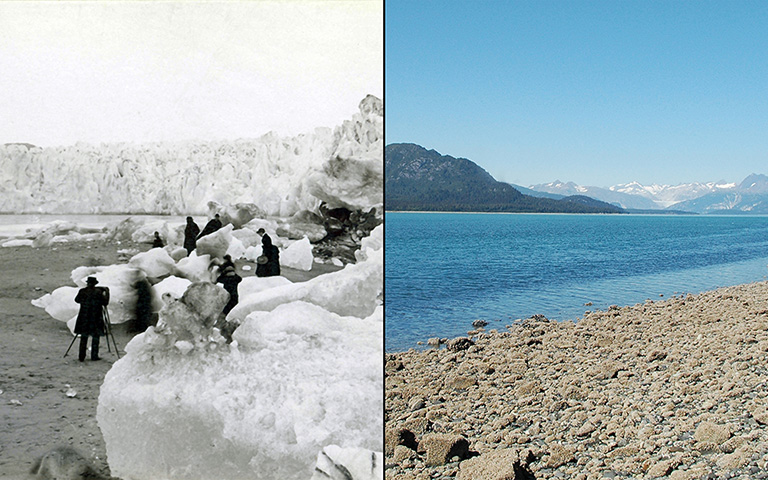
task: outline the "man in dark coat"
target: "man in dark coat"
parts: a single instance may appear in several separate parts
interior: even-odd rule
[[[263,264],[260,256],[256,271],[256,275],[260,277],[276,276],[280,275],[279,251],[277,247],[272,244],[271,238],[265,232],[262,236],[262,257],[265,257],[266,260]]]
[[[86,354],[88,337],[92,336],[91,360],[95,361],[100,359],[98,355],[99,337],[106,334],[105,324],[105,320],[103,316],[103,309],[109,302],[109,290],[105,287],[95,287],[98,283],[97,279],[93,277],[88,277],[86,282],[87,286],[79,290],[77,295],[75,301],[80,304],[80,310],[76,321],[74,333],[81,336],[79,352],[79,361],[84,362]]]
[[[197,238],[198,240],[201,238],[218,230],[222,227],[222,222],[221,222],[219,214],[215,214],[214,218],[208,222],[202,231]]]
[[[238,289],[238,285],[242,279],[239,275],[237,275],[233,266],[228,266],[218,278],[216,283],[222,283],[224,288],[229,294],[230,298],[223,310],[224,315],[228,314],[237,304],[239,300]]]
[[[196,247],[196,239],[200,232],[198,225],[196,224],[191,216],[186,217],[186,225],[184,233],[185,237],[184,242],[184,247],[187,251],[189,256]]]

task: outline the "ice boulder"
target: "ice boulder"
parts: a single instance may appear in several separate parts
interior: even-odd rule
[[[210,255],[198,255],[197,249],[187,257],[180,260],[176,266],[176,275],[187,279],[193,282],[202,281],[214,281],[213,274],[210,267],[211,265],[211,259]]]
[[[122,241],[131,240],[133,233],[141,227],[145,223],[141,220],[137,220],[131,217],[129,217],[124,220],[107,224],[106,228],[107,232],[106,239],[113,241]]]
[[[130,264],[118,264],[104,267],[77,267],[71,274],[72,279],[80,288],[85,286],[87,277],[93,276],[99,281],[98,286],[110,288],[110,300],[108,308],[111,323],[122,323],[134,318],[137,296],[135,285],[138,280],[145,276],[142,270]]]
[[[166,251],[170,250],[169,254],[174,261],[177,262],[184,258],[188,256],[188,253],[186,249],[182,247],[170,248],[166,245]]]
[[[270,311],[281,304],[300,300],[318,305],[340,315],[369,315],[380,302],[383,286],[383,250],[376,250],[366,261],[356,264],[349,264],[344,269],[316,277],[308,281],[281,286],[240,298],[240,303],[227,315],[227,320],[241,322],[250,314],[257,311]]]
[[[233,226],[231,224],[225,226],[220,229],[197,240],[197,245],[196,250],[199,255],[209,255],[213,258],[221,258],[225,255],[233,238],[232,235]]]
[[[226,254],[230,255],[232,259],[237,259],[241,258],[245,256],[246,248],[242,242],[237,238],[233,236],[229,245],[227,249]]]
[[[246,248],[257,245],[261,246],[261,236],[256,233],[256,231],[246,227],[242,228],[233,230],[232,236],[240,241],[243,245]]]
[[[336,445],[328,445],[318,455],[314,473],[310,480],[379,480],[384,478],[383,469],[383,453],[360,448],[343,448]]]
[[[29,239],[12,239],[6,241],[2,243],[2,247],[12,247],[29,246],[29,247],[33,246],[33,240]]]
[[[262,251],[263,251],[261,246],[248,246],[243,256],[243,257],[252,262],[256,262],[259,256],[262,255]]]
[[[304,237],[303,239],[295,242],[281,252],[280,259],[280,264],[283,266],[300,270],[307,271],[311,270],[314,258],[312,247],[308,238]]]
[[[329,157],[320,170],[309,175],[306,181],[309,192],[332,208],[344,207],[351,210],[366,209],[383,203],[383,113],[382,100],[370,95],[358,104],[360,112],[350,121],[345,121],[334,133],[337,144],[336,150]]]
[[[152,286],[153,296],[153,311],[156,312],[160,311],[163,306],[163,302],[162,298],[166,295],[169,295],[173,299],[177,299],[181,298],[186,290],[192,282],[188,279],[170,276]]]
[[[233,205],[223,206],[213,200],[207,204],[210,218],[217,213],[220,215],[221,220],[224,225],[231,223],[237,230],[252,220],[257,217],[263,217],[267,215],[263,210],[253,203],[240,203]]]
[[[242,298],[273,288],[291,284],[292,282],[286,278],[281,276],[261,277],[253,276],[243,277],[243,279],[238,285],[238,294],[240,298]]]
[[[50,232],[42,232],[33,239],[32,247],[37,248],[46,247],[50,246],[54,239],[55,235]]]
[[[158,232],[166,245],[179,245],[183,244],[184,235],[183,234],[184,225],[174,225],[162,220],[157,220],[139,226],[131,235],[131,241],[138,243],[152,243],[154,240],[154,232]]]
[[[294,221],[289,221],[280,225],[277,230],[276,233],[282,237],[290,239],[300,239],[303,237],[307,237],[312,242],[318,242],[326,238],[327,232],[324,226],[319,224]]]
[[[362,239],[361,242],[360,249],[355,251],[355,257],[357,262],[361,262],[365,260],[376,251],[383,249],[384,239],[384,226],[382,223],[372,230],[370,235]]]
[[[372,318],[342,317],[310,304],[300,302],[284,305],[241,326],[234,334],[237,343],[220,345],[213,329],[203,349],[192,340],[176,339],[152,328],[134,338],[126,347],[126,355],[111,367],[100,390],[97,420],[104,437],[111,474],[126,480],[148,478],[212,480],[227,479],[309,480],[319,452],[328,445],[382,451],[383,412],[383,321],[380,308]],[[195,308],[180,301],[181,307],[161,311],[161,323],[171,323],[178,317],[199,315]]]
[[[148,277],[160,279],[174,273],[176,269],[176,263],[166,250],[162,248],[154,248],[144,252],[140,253],[134,256],[130,259],[129,264],[142,270]]]
[[[79,305],[74,300],[78,292],[78,288],[67,286],[63,286],[56,289],[52,292],[32,301],[32,305],[44,309],[49,315],[57,320],[65,322],[69,321],[72,317],[77,315],[79,311]]]

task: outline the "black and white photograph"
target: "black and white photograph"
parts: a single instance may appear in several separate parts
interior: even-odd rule
[[[41,479],[200,480],[349,478],[367,480],[384,478],[384,321],[383,304],[384,0],[211,1],[96,1],[0,1],[0,258],[4,274],[0,292],[0,478]]]

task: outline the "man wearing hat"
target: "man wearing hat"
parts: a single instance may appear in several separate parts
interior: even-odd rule
[[[98,355],[99,337],[106,334],[105,325],[105,321],[103,317],[103,309],[109,302],[109,290],[105,287],[97,287],[98,282],[95,277],[88,277],[86,281],[87,286],[79,290],[77,295],[75,301],[81,305],[75,326],[74,333],[81,336],[79,352],[79,361],[83,362],[85,360],[88,336],[92,336],[91,361],[101,360]]]

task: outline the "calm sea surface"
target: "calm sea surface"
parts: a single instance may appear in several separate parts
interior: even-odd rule
[[[475,319],[489,321],[488,328],[503,328],[513,320],[540,314],[555,320],[577,320],[587,310],[605,309],[611,305],[629,305],[685,293],[696,293],[720,287],[765,280],[768,275],[768,216],[547,215],[502,214],[385,213],[385,307],[387,352],[405,350],[430,337],[453,337],[466,334]]]
[[[123,214],[117,215],[70,214],[0,214],[0,238],[19,236],[30,230],[35,230],[56,221],[62,221],[71,222],[82,227],[94,227],[101,228],[108,224],[122,221],[129,217],[149,223],[155,221],[164,221],[173,224],[184,224],[187,216],[169,215],[146,215],[142,214],[132,215]],[[194,215],[194,219],[201,227],[208,221],[205,216]]]

